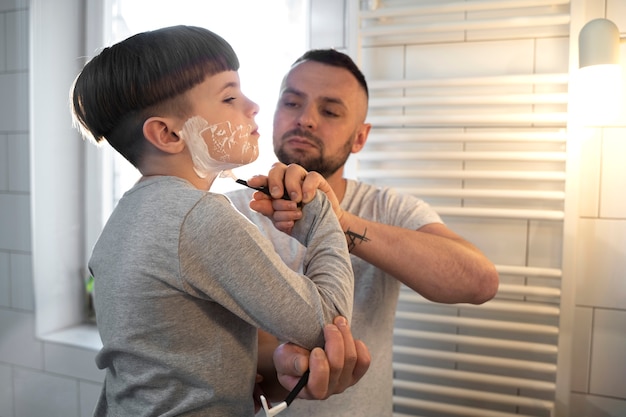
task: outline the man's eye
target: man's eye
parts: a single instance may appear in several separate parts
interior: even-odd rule
[[[323,114],[330,117],[337,117],[340,116],[336,113],[330,110],[323,110]]]
[[[223,100],[225,103],[229,103],[235,100],[235,97],[229,97]]]

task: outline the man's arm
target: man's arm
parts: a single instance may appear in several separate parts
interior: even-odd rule
[[[346,319],[342,317],[337,317],[332,324],[327,325],[324,330],[325,342],[324,349],[316,348],[311,351],[290,343],[280,344],[278,340],[272,335],[259,331],[259,354],[258,373],[262,375],[263,379],[260,386],[265,396],[276,402],[283,401],[288,393],[296,384],[301,375],[310,368],[310,375],[307,385],[297,397],[309,399],[325,399],[334,394],[340,393],[357,382],[366,372],[369,367],[371,359],[368,349],[360,340],[354,340]]]
[[[442,224],[434,223],[426,225],[417,230],[411,230],[365,220],[344,211],[340,224],[346,232],[351,253],[387,272],[426,298],[436,302],[449,303],[465,302],[479,304],[489,300],[495,296],[498,286],[498,274],[493,264],[474,246]]]
[[[292,201],[261,196],[251,203],[251,208],[271,218],[278,229],[288,233],[302,214],[295,202],[300,201],[307,202],[318,188],[326,193],[345,233],[351,253],[387,272],[406,285],[432,301],[447,303],[465,302],[479,304],[493,298],[497,292],[499,277],[494,265],[473,245],[442,224],[436,223],[425,225],[416,231],[369,221],[342,210],[332,188],[322,176],[315,172],[308,172],[296,165],[275,164],[266,178],[255,180],[268,182],[272,195],[282,196],[285,187],[291,196]]]

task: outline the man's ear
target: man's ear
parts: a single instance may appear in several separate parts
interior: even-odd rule
[[[362,150],[366,142],[371,128],[371,124],[367,123],[363,123],[359,129],[353,144],[352,145],[351,153],[357,153]]]
[[[143,134],[147,141],[160,150],[167,153],[180,153],[185,147],[184,142],[175,129],[175,124],[173,119],[160,117],[150,117],[144,122],[143,129]]]

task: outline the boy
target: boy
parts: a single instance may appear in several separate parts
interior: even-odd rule
[[[351,316],[354,283],[345,239],[328,199],[319,192],[303,207],[304,215],[293,233],[308,248],[304,275],[293,272],[281,260],[255,226],[234,209],[225,196],[208,192],[219,173],[256,160],[258,134],[254,119],[259,107],[240,92],[237,57],[227,41],[203,28],[178,26],[137,34],[101,52],[87,64],[76,79],[72,93],[72,113],[83,134],[98,142],[106,140],[144,175],[120,200],[94,247],[89,266],[95,280],[94,303],[103,347],[95,359],[99,369],[106,369],[105,383],[95,411],[95,416],[253,416],[252,394],[256,375],[257,327],[309,349],[323,344],[323,327],[338,315]]]

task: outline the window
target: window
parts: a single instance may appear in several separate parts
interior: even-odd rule
[[[86,265],[92,247],[117,198],[136,178],[136,174],[125,161],[116,160],[110,149],[97,147],[80,139],[78,133],[72,126],[67,104],[69,88],[84,62],[80,57],[91,56],[105,45],[136,32],[167,25],[184,24],[206,26],[222,36],[232,44],[241,61],[240,75],[244,92],[262,107],[256,121],[260,124],[262,150],[258,163],[239,169],[236,174],[244,178],[267,169],[273,158],[271,143],[271,120],[281,78],[295,58],[304,51],[307,31],[303,17],[307,9],[308,0],[239,0],[194,2],[190,0],[62,0],[51,2],[44,0],[31,0],[31,62],[29,71],[31,158],[31,201],[33,268],[36,304],[36,333],[40,339],[98,349],[99,337],[93,326],[84,324],[86,315],[85,289]],[[232,180],[222,179],[214,190],[221,191],[233,186]],[[86,24],[82,14],[85,10],[87,15]],[[142,16],[149,19],[147,23],[140,20]]]
[[[261,133],[259,159],[252,164],[234,170],[240,178],[246,178],[259,173],[265,173],[276,159],[273,152],[271,133],[273,112],[278,96],[278,89],[282,78],[289,66],[305,50],[304,0],[278,0],[266,1],[250,0],[208,1],[200,2],[196,0],[112,0],[111,40],[113,44],[135,33],[178,24],[182,24],[206,27],[223,37],[232,45],[240,60],[239,72],[242,84],[242,91],[260,106],[260,111],[256,118]],[[137,180],[139,173],[125,160],[113,151],[110,188],[104,188],[104,192],[109,193],[113,206],[121,196]],[[229,179],[217,179],[211,191],[222,192],[239,187]]]

